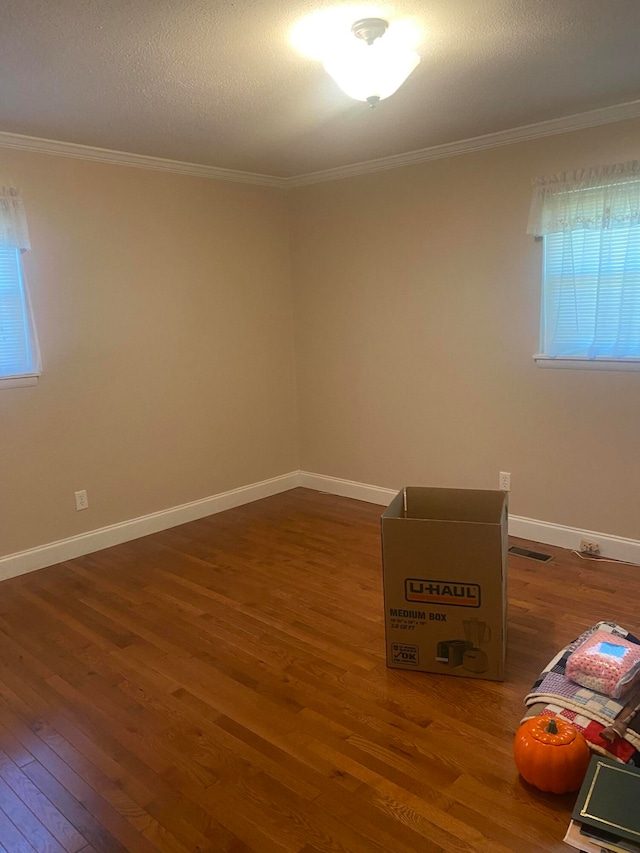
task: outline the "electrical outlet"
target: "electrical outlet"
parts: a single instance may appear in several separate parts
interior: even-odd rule
[[[79,511],[84,510],[88,508],[88,498],[86,490],[75,491],[75,496],[76,510]]]
[[[510,486],[511,476],[510,472],[499,472],[499,489],[503,491],[510,491]]]
[[[600,555],[600,547],[598,542],[592,540],[586,539],[580,539],[580,552],[585,554],[596,555]]]

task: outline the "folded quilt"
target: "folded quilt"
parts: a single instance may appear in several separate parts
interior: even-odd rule
[[[547,665],[525,698],[527,710],[524,720],[540,714],[560,716],[569,721],[582,732],[592,748],[596,751],[624,762],[640,766],[640,719],[636,719],[628,729],[625,738],[616,738],[613,744],[601,739],[602,730],[613,723],[625,704],[624,698],[617,700],[574,683],[567,678],[565,674],[567,660],[572,652],[586,639],[598,629],[640,645],[639,639],[615,623],[603,621],[592,627],[560,651]]]

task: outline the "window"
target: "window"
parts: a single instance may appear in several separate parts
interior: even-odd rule
[[[640,369],[640,164],[634,162],[621,165],[539,180],[533,202],[528,231],[543,237],[544,245],[541,342],[541,352],[535,359],[544,366],[580,366]]]
[[[35,383],[40,372],[40,359],[37,339],[29,297],[22,266],[22,252],[29,248],[28,236],[22,203],[18,191],[12,188],[0,188],[0,387],[10,387]]]

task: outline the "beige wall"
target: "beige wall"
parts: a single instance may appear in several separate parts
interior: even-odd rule
[[[283,191],[22,152],[0,151],[0,172],[23,187],[34,251],[25,256],[45,370],[37,388],[0,390],[0,554],[8,554],[281,474],[298,468],[286,198]],[[76,513],[74,490],[88,489],[90,508]]]
[[[43,354],[44,374],[37,388],[0,390],[0,555],[16,552],[301,468],[391,488],[412,484],[494,488],[499,470],[512,471],[512,514],[640,539],[637,490],[640,482],[640,373],[538,369],[530,358],[538,346],[541,246],[524,233],[534,175],[639,157],[640,120],[612,125],[291,191],[254,187],[10,150],[0,151],[0,173],[23,187],[34,249],[25,256]],[[88,489],[90,510],[76,513],[73,492]],[[295,318],[298,403],[293,348],[293,322]]]
[[[290,213],[302,469],[392,488],[413,484],[496,489],[499,469],[512,472],[511,512],[522,516],[640,539],[639,489],[640,485],[640,373],[539,369],[531,359],[538,349],[541,245],[525,234],[532,180],[536,175],[640,157],[640,120],[621,123],[296,190],[290,194]]]

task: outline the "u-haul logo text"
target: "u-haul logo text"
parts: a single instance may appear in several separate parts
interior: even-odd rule
[[[471,607],[476,608],[480,606],[481,600],[481,589],[479,585],[471,583],[444,581],[426,579],[406,578],[405,583],[405,599],[410,602],[417,602],[449,606]]]

